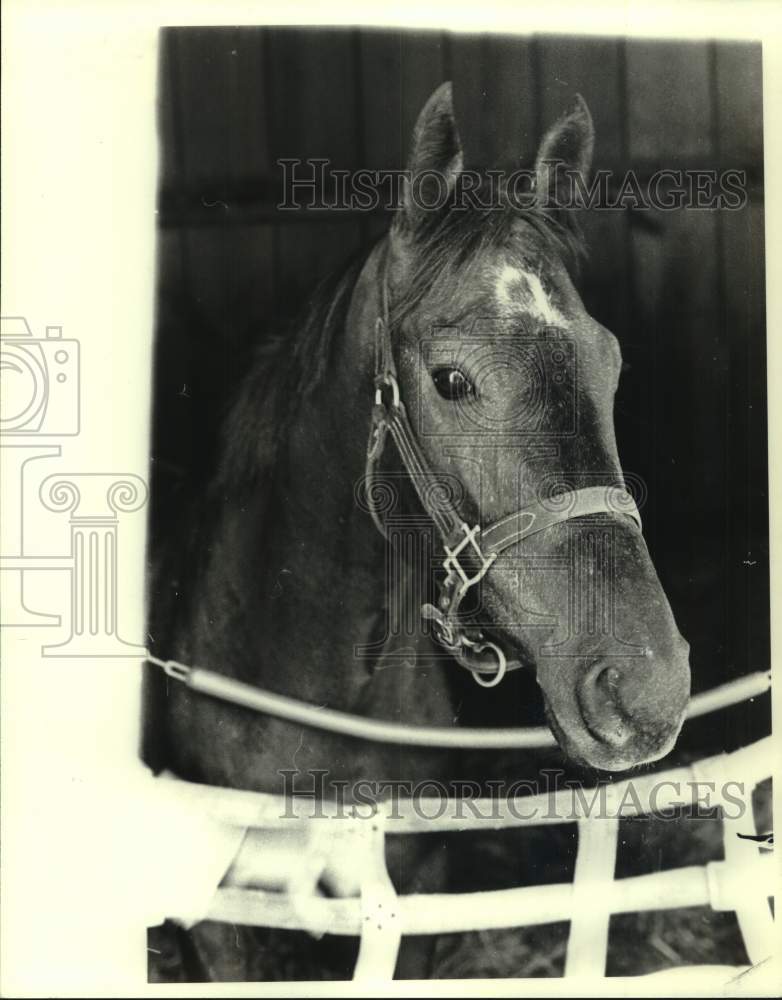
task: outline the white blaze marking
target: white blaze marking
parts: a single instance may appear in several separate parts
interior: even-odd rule
[[[496,296],[501,306],[508,308],[520,306],[530,313],[546,323],[554,324],[563,322],[563,318],[546,295],[538,275],[506,265],[499,274],[495,287]]]
[[[501,305],[507,307],[511,305],[513,300],[510,290],[513,285],[519,283],[521,277],[521,273],[518,269],[514,268],[509,265],[505,265],[498,277],[495,287],[495,291],[497,298]]]

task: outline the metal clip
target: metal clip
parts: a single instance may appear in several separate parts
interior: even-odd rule
[[[176,661],[170,660],[165,662],[163,668],[166,675],[174,679],[184,682],[190,673],[191,668]]]
[[[446,616],[439,609],[426,602],[421,609],[421,614],[424,619],[432,621],[436,640],[451,651],[455,651],[458,647],[459,643],[454,633],[453,626]]]
[[[400,391],[396,377],[391,372],[386,372],[375,380],[376,389],[375,396],[375,405],[386,408],[383,399],[383,389],[388,386],[392,392],[391,408],[398,408],[401,401]]]
[[[388,427],[385,407],[378,403],[373,407],[369,438],[367,448],[367,461],[372,464],[378,460],[383,451]]]
[[[166,675],[174,679],[185,682],[192,668],[173,660],[164,660],[154,655],[147,650],[146,655],[147,661],[163,669]]]

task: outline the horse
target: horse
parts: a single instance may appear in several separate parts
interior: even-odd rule
[[[154,583],[155,650],[259,688],[370,718],[457,728],[475,718],[524,720],[534,690],[564,759],[600,771],[623,771],[658,759],[671,751],[685,715],[690,689],[688,651],[652,563],[620,465],[612,417],[622,358],[616,337],[588,314],[574,285],[583,242],[562,185],[568,176],[588,177],[595,137],[590,112],[581,98],[546,131],[536,154],[528,200],[520,205],[506,188],[491,206],[449,198],[432,209],[414,178],[428,178],[455,195],[465,168],[450,86],[446,82],[426,102],[415,125],[402,200],[388,233],[317,291],[294,334],[263,342],[238,391],[223,430],[219,467]],[[449,779],[467,761],[457,751],[389,746],[299,726],[170,684],[157,708],[161,765],[190,782],[283,794],[287,774],[327,769],[323,795],[366,779]],[[291,933],[203,922],[176,935],[189,980],[249,980],[348,977],[353,946]],[[399,893],[441,891],[450,878],[441,838],[389,838],[388,869]],[[395,975],[421,977],[431,972],[432,941],[404,938]],[[283,888],[304,862],[305,843],[294,841],[274,854],[265,887]],[[339,896],[357,893],[343,866],[322,871],[318,890]],[[536,777],[536,758],[511,753],[503,763],[517,777]],[[432,551],[444,550],[446,578],[432,601]],[[412,602],[416,609],[411,627],[389,629],[389,614]],[[411,544],[389,554],[401,524]],[[484,778],[490,766],[470,760]]]

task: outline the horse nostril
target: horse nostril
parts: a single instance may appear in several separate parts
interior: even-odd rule
[[[619,670],[613,666],[609,666],[599,673],[595,682],[604,684],[613,698],[618,688],[621,677]]]
[[[593,736],[602,742],[616,748],[625,746],[632,737],[632,728],[622,710],[618,688],[621,680],[621,674],[618,668],[599,663],[583,677],[578,689],[578,701],[585,724]]]

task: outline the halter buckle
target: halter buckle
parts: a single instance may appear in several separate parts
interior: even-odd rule
[[[386,372],[375,379],[375,405],[387,408],[383,400],[383,389],[387,387],[391,389],[392,393],[391,408],[398,408],[401,401],[401,397],[398,382],[394,374],[390,372]]]
[[[485,557],[476,538],[480,535],[480,525],[476,525],[470,530],[466,522],[462,522],[460,527],[464,534],[464,538],[451,548],[448,544],[443,545],[447,556],[442,565],[449,576],[455,572],[462,581],[462,596],[472,586],[478,583],[485,575],[497,557],[497,552]],[[470,575],[461,564],[458,557],[468,546],[480,563],[479,567],[474,574]]]
[[[432,622],[433,631],[435,639],[452,653],[456,652],[460,644],[461,632],[455,632],[454,625],[447,615],[431,604],[427,603],[421,607],[422,617]]]

